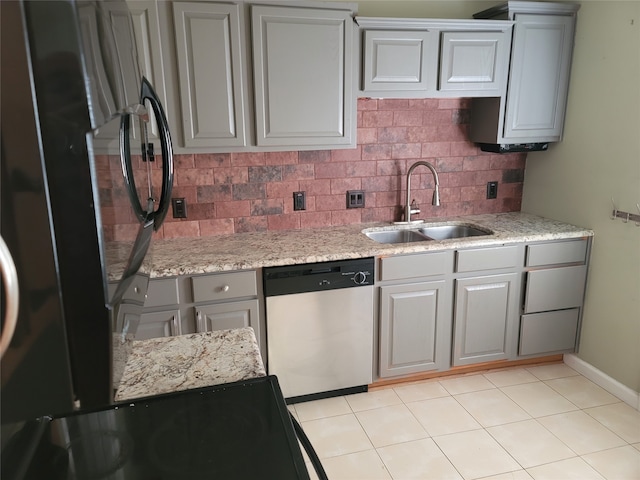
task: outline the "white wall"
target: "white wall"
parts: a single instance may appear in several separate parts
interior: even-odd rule
[[[564,139],[547,151],[528,155],[525,178],[522,210],[590,228],[595,231],[586,301],[578,356],[582,359],[635,391],[640,392],[640,227],[610,219],[613,196],[620,210],[637,213],[636,203],[640,203],[640,1],[585,1],[579,11]]]

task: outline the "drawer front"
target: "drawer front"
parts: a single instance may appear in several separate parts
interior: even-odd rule
[[[179,299],[177,278],[172,278],[170,279],[155,279],[150,281],[147,294],[147,298],[144,307],[150,307],[174,305],[179,304]]]
[[[448,273],[452,273],[453,263],[453,251],[445,251],[425,254],[404,255],[380,258],[380,275],[379,277],[381,281],[394,280],[441,275]]]
[[[521,322],[519,355],[541,354],[555,352],[566,352],[575,350],[575,346],[579,315],[579,308],[527,315],[522,316]]]
[[[587,266],[576,266],[539,270],[528,272],[524,308],[525,313],[539,312],[577,307],[582,306],[585,287]]]
[[[535,266],[570,263],[584,263],[586,259],[587,245],[587,240],[580,240],[531,245],[527,246],[526,266]]]
[[[489,270],[522,266],[523,262],[522,247],[516,245],[512,246],[508,246],[489,248],[463,250],[457,251],[456,272],[470,272],[484,270]]]
[[[247,271],[245,272],[238,272],[199,276],[195,276],[191,278],[192,282],[193,296],[194,302],[213,301],[244,297],[257,296],[256,271]]]

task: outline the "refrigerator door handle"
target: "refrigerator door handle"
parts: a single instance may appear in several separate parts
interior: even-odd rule
[[[157,231],[162,224],[170,207],[174,172],[172,143],[167,120],[161,103],[156,93],[148,80],[144,76],[142,82],[140,100],[144,106],[145,100],[149,101],[153,110],[158,125],[163,167],[163,177],[161,194],[157,209],[152,214],[154,225],[154,230]]]
[[[0,340],[0,358],[3,356],[9,345],[14,334],[18,316],[19,298],[19,293],[17,272],[10,251],[0,235],[0,267],[6,295],[6,309],[3,328]]]

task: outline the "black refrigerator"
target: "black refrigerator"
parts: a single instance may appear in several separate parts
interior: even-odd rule
[[[0,405],[2,425],[46,415],[60,415],[111,405],[114,392],[115,357],[121,359],[119,349],[129,343],[137,325],[116,325],[115,318],[135,278],[137,291],[144,290],[152,233],[160,227],[169,208],[173,176],[171,140],[163,108],[150,83],[140,74],[132,20],[123,1],[4,1],[0,2],[1,38],[0,196],[1,250],[3,262],[2,295],[3,309]],[[8,277],[13,270],[18,279]]]

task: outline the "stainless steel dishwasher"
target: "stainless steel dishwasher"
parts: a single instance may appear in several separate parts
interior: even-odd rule
[[[373,359],[373,308],[374,258],[349,260],[264,268],[263,275],[266,301],[267,361],[269,373],[277,376],[284,395],[290,403],[343,394],[366,391],[372,381]]]

